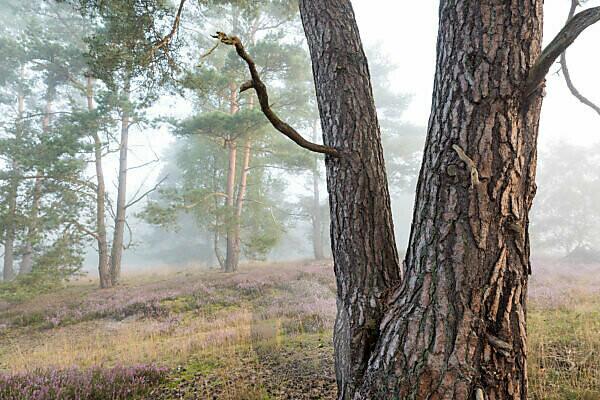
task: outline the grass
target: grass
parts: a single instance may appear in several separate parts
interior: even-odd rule
[[[180,271],[128,276],[119,288],[98,291],[93,282],[83,280],[58,291],[13,305],[0,304],[0,371],[6,377],[21,374],[43,375],[47,371],[85,371],[96,368],[108,371],[121,366],[148,365],[158,362],[167,370],[143,399],[180,399],[211,398],[240,400],[336,398],[331,333],[335,312],[334,283],[330,265],[324,264],[260,264],[245,267],[236,275],[207,272]],[[600,276],[597,269],[581,266],[564,273],[564,267],[545,262],[537,268],[531,284],[528,320],[530,398],[535,399],[600,399]]]

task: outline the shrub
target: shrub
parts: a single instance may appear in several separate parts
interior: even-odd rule
[[[61,369],[36,370],[24,373],[11,374],[0,374],[0,398],[4,400],[20,400],[24,399],[37,400],[114,400],[138,398],[148,394],[153,387],[161,383],[166,375],[167,370],[153,365],[140,365],[127,367],[119,366],[108,369],[97,367],[85,370],[75,368]]]

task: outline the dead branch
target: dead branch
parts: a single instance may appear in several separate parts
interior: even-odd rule
[[[590,108],[600,115],[600,107],[580,93],[575,86],[573,82],[568,68],[566,56],[566,51],[561,54],[560,61],[561,69],[567,85],[570,91],[573,95],[576,98],[582,103]],[[572,0],[572,2],[567,21],[567,23],[574,17],[576,9],[579,5],[579,0]]]
[[[289,138],[301,147],[314,152],[325,154],[337,157],[341,156],[341,152],[334,148],[310,142],[305,139],[293,128],[278,117],[271,108],[269,102],[268,91],[257,70],[255,62],[246,51],[240,39],[236,36],[229,36],[222,32],[217,32],[214,38],[218,39],[222,44],[234,46],[238,55],[245,61],[248,66],[252,80],[243,83],[240,87],[240,93],[252,88],[255,90],[260,104],[261,110],[273,126],[277,130]]]
[[[126,209],[134,205],[146,197],[150,194],[158,189],[162,183],[168,179],[168,175],[167,175],[161,179],[154,187],[143,193],[143,194],[136,198],[132,200],[127,204],[125,206]]]
[[[600,7],[594,7],[585,10],[573,16],[547,47],[543,51],[539,58],[531,69],[526,83],[524,92],[526,99],[541,86],[550,68],[559,56],[564,53],[567,49],[584,30],[600,20]]]

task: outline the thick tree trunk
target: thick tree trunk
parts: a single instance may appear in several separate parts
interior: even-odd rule
[[[233,256],[234,258],[232,262],[237,268],[239,264],[241,249],[241,220],[247,187],[247,182],[249,170],[251,154],[251,140],[248,136],[244,146],[243,161],[236,203],[236,207],[234,223],[234,241]]]
[[[127,182],[128,160],[128,143],[130,124],[130,119],[129,104],[122,108],[121,123],[121,129],[119,159],[118,189],[116,206],[115,225],[111,253],[110,265],[111,269],[111,281],[112,285],[116,285],[120,279],[122,258],[124,247],[124,233],[126,222],[126,204]],[[129,83],[127,81],[124,91],[129,101]]]
[[[326,156],[327,183],[331,213],[331,236],[337,287],[337,314],[334,333],[336,371],[340,399],[350,399],[362,382],[368,359],[377,340],[387,291],[401,279],[401,273],[395,240],[379,126],[377,119],[368,69],[353,11],[349,0],[300,0],[300,10],[311,54],[323,135],[325,145],[336,148],[343,153],[341,157]]]
[[[3,280],[6,282],[14,279],[15,275],[14,266],[14,244],[16,237],[17,200],[20,181],[19,177],[20,171],[19,164],[14,158],[11,164],[11,169],[13,176],[11,180],[8,194],[6,199],[8,206],[5,231],[4,236]],[[18,98],[16,134],[15,140],[18,142],[22,139],[23,131],[24,97],[23,93],[19,93]],[[21,76],[23,76],[24,70],[21,66]]]
[[[236,138],[229,137],[227,144],[229,151],[229,161],[226,192],[226,211],[227,215],[226,220],[227,229],[225,267],[225,272],[232,272],[236,271],[238,266],[235,254],[235,247],[236,243],[235,236],[235,185],[236,175],[237,153],[237,147]],[[230,84],[230,113],[233,115],[239,111],[237,88],[236,84]]]
[[[98,249],[98,269],[101,288],[107,288],[112,286],[111,269],[110,265],[107,233],[106,226],[106,189],[103,170],[102,141],[98,132],[94,130],[90,133],[94,143],[94,160],[96,172],[96,238]],[[93,79],[89,74],[86,78],[86,95],[88,111],[93,112],[95,108],[93,94]]]
[[[526,98],[523,92],[529,71],[541,52],[543,0],[516,0],[508,2],[461,2],[441,1],[437,61],[431,118],[418,186],[410,240],[406,258],[403,284],[390,296],[378,343],[372,353],[363,388],[355,399],[399,398],[404,399],[527,399],[526,332],[526,300],[529,263],[528,215],[535,192],[536,144],[541,104],[540,91]]]
[[[326,157],[328,185],[332,215],[332,242],[338,290],[338,314],[334,335],[340,399],[525,399],[527,395],[525,305],[529,267],[528,213],[535,193],[536,144],[541,103],[540,89],[528,96],[524,93],[530,69],[540,54],[543,15],[542,0],[516,0],[509,2],[441,2],[437,65],[431,117],[417,193],[411,236],[403,270],[399,271],[392,231],[385,172],[366,64],[349,0],[300,0],[300,9],[312,59],[325,143],[345,153],[341,158]]]

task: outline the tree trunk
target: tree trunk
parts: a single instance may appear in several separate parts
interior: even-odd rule
[[[124,233],[126,222],[126,204],[128,160],[128,142],[130,122],[130,118],[129,103],[122,108],[121,123],[121,130],[119,160],[118,189],[116,207],[115,225],[112,244],[110,265],[111,269],[111,281],[112,285],[116,285],[120,279],[122,258],[124,247]],[[126,96],[126,101],[129,101],[130,85],[128,81],[125,85],[124,92]]]
[[[529,267],[528,213],[535,193],[536,144],[541,103],[540,89],[526,97],[524,91],[530,70],[540,54],[543,15],[542,0],[503,2],[441,2],[437,61],[431,118],[418,186],[410,241],[402,273],[397,268],[383,161],[368,74],[349,0],[300,0],[300,8],[312,58],[325,144],[343,150],[346,156],[326,159],[332,218],[332,242],[338,290],[338,315],[334,336],[340,399],[521,399],[527,398],[525,305]]]
[[[35,180],[32,195],[32,204],[29,217],[28,226],[23,253],[19,270],[19,275],[25,275],[32,272],[33,264],[33,251],[34,243],[36,239],[38,214],[42,195],[42,180],[41,176],[45,173],[42,169],[37,169],[37,176]],[[42,132],[46,135],[49,131],[53,99],[55,91],[55,87],[49,86],[47,91],[46,100],[46,104],[42,121]]]
[[[109,256],[108,242],[106,226],[106,189],[103,170],[102,149],[102,141],[97,130],[94,129],[91,133],[92,138],[94,142],[94,160],[95,164],[97,185],[96,190],[96,238],[98,249],[98,269],[101,288],[107,288],[112,286],[111,270]],[[93,79],[89,74],[86,78],[86,95],[88,111],[91,113],[95,110],[93,95]]]
[[[229,151],[229,164],[227,178],[226,197],[226,221],[227,227],[225,272],[232,272],[236,271],[238,266],[235,254],[235,247],[236,243],[235,236],[235,181],[236,175],[237,147],[236,138],[228,137],[227,144]],[[230,84],[230,112],[232,115],[238,112],[239,108],[238,101],[237,88],[235,84]]]
[[[25,275],[31,273],[33,269],[33,248],[36,237],[38,213],[42,194],[42,178],[37,177],[34,183],[32,203],[32,206],[30,211],[28,231],[26,236],[26,240],[19,270],[19,275]],[[37,173],[40,174],[41,170]]]
[[[247,188],[247,180],[249,171],[249,167],[251,155],[251,140],[248,136],[244,146],[243,161],[236,203],[236,210],[234,220],[234,234],[233,263],[236,271],[239,264],[241,249],[241,219],[243,210],[243,206]]]
[[[338,149],[343,153],[343,157],[325,156],[331,216],[331,239],[337,285],[337,314],[334,333],[336,372],[340,399],[350,399],[362,382],[368,359],[377,341],[387,290],[401,279],[401,272],[395,241],[379,125],[376,114],[368,68],[351,5],[349,0],[300,0],[300,11],[311,54],[323,135],[325,145]]]
[[[3,277],[4,282],[14,279],[15,275],[14,266],[14,244],[16,235],[17,201],[20,180],[19,176],[20,170],[17,160],[13,158],[11,165],[12,177],[7,197],[8,209],[4,241]],[[22,120],[24,112],[24,95],[19,92],[18,99],[16,134],[15,141],[19,143],[23,134],[23,122]],[[21,66],[21,77],[24,73],[24,68]]]
[[[526,99],[523,90],[531,68],[541,53],[543,0],[506,2],[441,2],[437,61],[431,118],[419,180],[403,285],[391,296],[383,323],[381,337],[371,359],[362,398],[376,398],[383,393],[392,393],[400,398],[440,398],[527,399],[526,336],[526,301],[529,266],[528,214],[535,194],[536,145],[542,99],[539,90]]]

